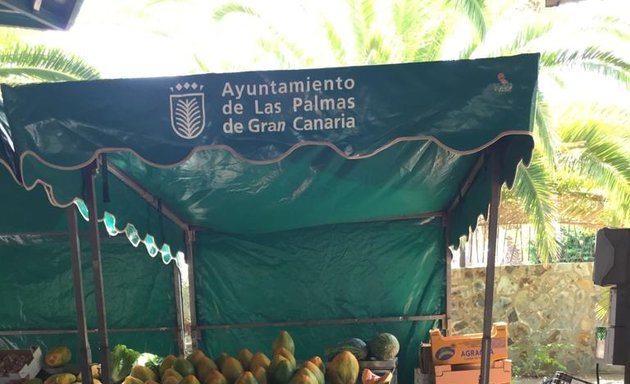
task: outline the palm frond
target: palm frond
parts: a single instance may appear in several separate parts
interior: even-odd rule
[[[551,120],[549,108],[544,96],[541,92],[538,92],[536,96],[535,127],[534,132],[537,144],[541,150],[542,158],[546,165],[552,169],[555,168],[556,151],[555,150],[558,144],[558,138],[554,129],[547,124]]]
[[[0,49],[0,77],[9,82],[40,81],[56,81],[87,80],[99,78],[99,72],[94,68],[77,56],[69,54],[59,49],[45,47],[40,45],[34,46],[30,46],[20,43],[16,43],[11,46]]]
[[[529,220],[533,225],[536,233],[535,241],[535,245],[538,255],[544,263],[557,258],[559,247],[556,237],[554,225],[557,215],[553,193],[552,181],[545,165],[540,159],[539,153],[536,151],[529,168],[525,168],[522,164],[519,165],[513,189],[514,194],[527,213]]]
[[[484,0],[446,0],[446,4],[463,13],[468,18],[478,34],[480,38],[484,37],[487,29],[486,20],[484,12],[486,5]]]
[[[343,42],[332,23],[328,21],[324,21],[323,25],[325,30],[329,45],[336,59],[339,64],[345,64],[347,61],[347,53],[343,45]]]
[[[347,0],[351,13],[351,20],[357,51],[360,59],[364,59],[368,57],[370,53],[367,46],[370,38],[370,32],[375,15],[373,0]]]
[[[224,4],[213,10],[212,16],[215,21],[220,21],[229,15],[236,14],[242,14],[255,17],[260,18],[260,14],[250,7],[241,3],[237,2],[229,2]]]

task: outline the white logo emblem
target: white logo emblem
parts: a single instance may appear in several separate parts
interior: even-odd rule
[[[193,92],[203,90],[203,86],[196,83],[189,83],[187,82],[170,88],[174,94],[170,94],[170,109],[171,125],[175,133],[179,136],[185,139],[193,139],[199,136],[203,132],[205,125],[205,97],[203,92]],[[174,93],[176,92],[184,92],[182,93]]]

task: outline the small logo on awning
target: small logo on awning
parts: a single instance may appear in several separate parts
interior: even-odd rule
[[[183,84],[178,83],[175,87],[171,87],[170,104],[170,109],[171,125],[175,133],[179,136],[185,139],[193,139],[199,136],[203,131],[205,127],[205,94],[199,91],[203,91],[203,85],[199,85],[195,82],[191,83],[186,82]]]
[[[497,74],[497,78],[500,82],[498,83],[493,84],[493,88],[495,92],[500,93],[504,93],[511,92],[512,90],[512,83],[511,83],[507,80],[506,75],[502,72],[501,72]]]

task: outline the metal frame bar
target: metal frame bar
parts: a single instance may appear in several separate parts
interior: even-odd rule
[[[195,231],[191,230],[187,230],[185,233],[186,239],[186,254],[188,269],[189,297],[189,305],[191,324],[191,336],[193,349],[199,348],[198,347],[201,336],[198,330],[197,323],[196,300],[195,278],[194,269],[194,251]]]
[[[106,309],[102,269],[102,264],[100,248],[100,237],[98,227],[98,212],[95,189],[95,178],[98,165],[96,161],[83,170],[83,181],[86,188],[86,202],[89,212],[90,245],[92,256],[92,267],[94,278],[96,304],[99,341],[100,360],[102,368],[102,374],[101,378],[103,384],[112,384],[111,375],[111,359],[109,349]]]
[[[66,208],[69,237],[71,249],[72,268],[74,287],[76,312],[77,316],[77,327],[81,367],[82,376],[85,383],[91,383],[92,379],[90,365],[92,363],[90,347],[88,337],[85,309],[85,300],[82,277],[81,258],[79,235],[77,219],[77,215],[74,205]]]
[[[488,384],[490,376],[491,333],[492,323],[495,270],[495,261],[497,241],[498,215],[500,200],[501,189],[500,176],[500,166],[497,155],[494,151],[491,155],[491,173],[492,177],[491,192],[491,198],[489,210],[488,253],[486,271],[486,278],[484,308],[483,329],[482,346],[481,350],[482,358],[481,367],[480,384]]]
[[[40,330],[4,330],[0,331],[0,336],[14,336],[37,335],[49,335],[72,334],[79,332],[75,329],[42,329]],[[113,333],[140,332],[173,332],[178,330],[174,327],[148,327],[146,328],[123,328],[109,329],[108,332]],[[97,333],[99,329],[88,329],[86,333]]]
[[[461,188],[459,193],[454,199],[447,210],[447,216],[449,216],[452,212],[459,204],[462,198],[467,192],[471,186],[485,162],[486,158],[486,153],[482,152],[468,175],[468,176]]]
[[[452,260],[452,254],[450,250],[449,244],[450,228],[449,224],[448,217],[443,218],[444,233],[445,259],[446,288],[445,299],[445,318],[441,327],[448,332],[450,324],[451,314],[451,302],[452,274],[452,270],[451,266]]]
[[[198,330],[220,330],[250,328],[276,327],[299,326],[340,325],[374,323],[397,322],[431,321],[438,320],[444,320],[445,314],[437,315],[413,316],[380,317],[376,318],[362,318],[309,320],[295,321],[273,322],[250,323],[242,324],[203,325],[195,327]]]
[[[154,208],[160,209],[163,214],[177,225],[181,229],[185,231],[189,229],[189,225],[182,219],[167,205],[146,189],[123,171],[109,162],[107,164],[107,170],[122,182],[137,193]]]
[[[442,211],[437,211],[420,214],[413,214],[409,215],[395,216],[379,217],[366,220],[358,221],[341,222],[335,223],[336,225],[351,224],[367,223],[386,222],[396,221],[415,220],[435,218],[442,217],[446,217],[446,212]],[[192,226],[189,228],[197,232],[208,232],[213,230],[202,227]]]
[[[184,329],[184,322],[183,305],[181,285],[181,275],[178,267],[173,267],[173,278],[174,292],[176,304],[177,334],[177,342],[179,355],[185,355],[185,345],[184,338],[185,340]]]

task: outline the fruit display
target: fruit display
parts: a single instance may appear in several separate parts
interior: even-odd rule
[[[252,351],[243,347],[234,357],[224,352],[213,358],[198,348],[186,357],[171,355],[160,357],[147,353],[141,353],[123,345],[116,345],[112,350],[112,378],[115,383],[124,384],[357,384],[391,384],[393,376],[390,371],[380,375],[366,368],[361,370],[359,361],[395,359],[400,347],[398,341],[393,335],[387,333],[376,335],[368,343],[355,337],[325,348],[325,361],[319,356],[313,356],[304,361],[297,361],[295,354],[295,343],[290,334],[284,330],[279,332],[271,344],[271,356],[261,351]],[[46,354],[44,360],[47,366],[57,369],[53,375],[39,379],[24,380],[23,384],[84,384],[80,373],[65,366],[71,359],[71,353],[69,348],[61,346],[50,349]],[[5,370],[19,370],[26,361],[7,355],[0,363],[0,374]],[[92,364],[91,369],[94,384],[102,384],[99,380],[101,372],[101,364]]]

